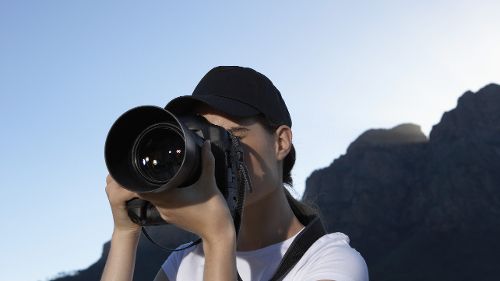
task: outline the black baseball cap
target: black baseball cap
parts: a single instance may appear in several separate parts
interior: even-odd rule
[[[250,117],[262,114],[272,125],[286,125],[290,127],[292,126],[291,118],[286,105],[279,91],[266,76],[250,68],[235,66],[219,66],[212,69],[203,77],[194,90],[192,95],[182,96],[174,99],[167,104],[164,108],[176,114],[180,114],[190,109],[195,105],[201,103],[234,117]]]

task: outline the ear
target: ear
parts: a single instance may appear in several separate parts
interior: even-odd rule
[[[285,158],[289,153],[291,149],[292,145],[292,133],[291,128],[285,125],[282,125],[277,128],[275,132],[276,152],[276,156],[278,161],[284,160]]]

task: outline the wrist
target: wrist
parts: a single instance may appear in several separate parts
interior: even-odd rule
[[[219,242],[223,239],[236,239],[236,234],[234,222],[231,216],[228,211],[227,216],[221,216],[216,220],[211,223],[204,231],[199,237],[204,241],[211,243],[215,242]]]
[[[202,236],[201,238],[203,242],[203,246],[211,249],[216,248],[226,247],[229,249],[233,247],[236,247],[236,243],[237,239],[235,229],[232,224],[224,229],[217,229],[217,231],[210,233],[212,234]]]
[[[141,228],[140,227],[136,228],[121,228],[115,227],[113,230],[112,237],[114,238],[127,239],[138,240],[140,236],[141,230]]]

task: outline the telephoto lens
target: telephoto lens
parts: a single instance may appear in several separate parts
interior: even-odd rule
[[[226,162],[226,152],[230,147],[230,139],[229,134],[224,128],[211,124],[202,117],[194,115],[176,116],[172,113],[160,107],[154,106],[139,106],[126,112],[118,118],[112,126],[108,134],[105,145],[105,161],[110,174],[117,182],[127,189],[137,193],[158,192],[174,187],[182,187],[192,184],[198,179],[200,174],[201,148],[205,139],[210,139],[212,144],[212,152],[216,161],[216,181],[224,181]]]

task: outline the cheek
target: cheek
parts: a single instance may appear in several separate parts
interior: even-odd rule
[[[245,157],[245,161],[250,173],[250,176],[255,177],[263,177],[265,168],[264,162],[263,164],[259,159],[258,155],[254,152],[247,151]]]
[[[262,184],[271,180],[273,180],[276,175],[275,170],[277,170],[276,163],[275,151],[273,143],[265,140],[261,140],[251,143],[253,144],[245,144],[245,161],[248,167],[251,176],[256,184]]]
[[[252,186],[252,192],[247,194],[247,197],[245,201],[245,205],[248,206],[253,204],[259,201],[275,191],[278,186],[279,179],[276,166],[272,161],[273,157],[269,157],[275,154],[272,146],[268,146],[264,149],[256,150],[245,150],[245,161],[247,165]]]

